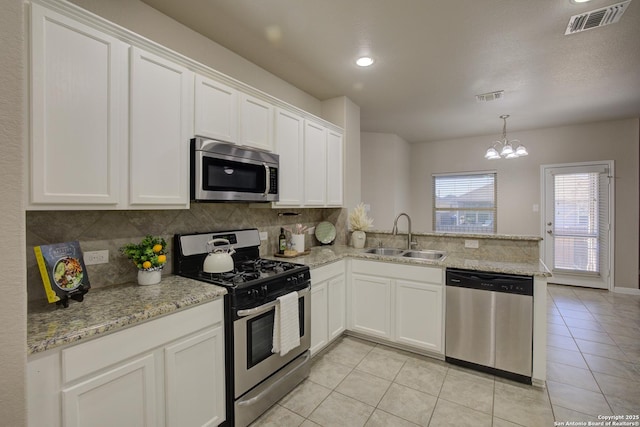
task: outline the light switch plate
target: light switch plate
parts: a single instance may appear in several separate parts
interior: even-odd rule
[[[260,239],[261,241],[265,241],[268,240],[268,233],[266,232],[261,232],[259,233]]]
[[[83,252],[83,256],[85,265],[89,265],[104,264],[109,262],[109,250],[99,250],[97,251],[89,251]]]
[[[471,248],[475,249],[479,248],[479,241],[477,240],[465,240],[465,248]]]

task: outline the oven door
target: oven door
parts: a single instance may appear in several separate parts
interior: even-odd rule
[[[310,348],[310,288],[308,287],[298,292],[299,296],[299,303],[300,345],[283,356],[272,353],[273,335],[273,328],[275,313],[275,302],[268,303],[262,306],[248,310],[242,310],[238,312],[239,319],[234,321],[234,353],[235,395],[236,399],[280,369],[304,352]]]

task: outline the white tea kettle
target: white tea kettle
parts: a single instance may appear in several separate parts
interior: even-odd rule
[[[228,239],[216,238],[218,239],[213,239],[207,242],[207,246],[208,254],[203,263],[203,271],[206,273],[222,273],[232,271],[234,267],[234,262],[231,255],[235,253],[234,247],[224,248],[216,247],[215,244],[219,242],[229,245],[230,243]]]

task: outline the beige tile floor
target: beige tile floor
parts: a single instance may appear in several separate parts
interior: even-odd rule
[[[310,377],[255,422],[252,426],[350,426],[392,427],[399,426],[553,426],[555,421],[598,421],[598,415],[640,415],[640,296],[616,294],[605,291],[550,285],[548,302],[548,372],[546,389],[523,385],[497,377],[468,370],[436,360],[347,336],[341,338],[313,359]]]

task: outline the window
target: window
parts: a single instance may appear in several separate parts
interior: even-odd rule
[[[496,232],[496,215],[497,211],[496,200],[497,189],[495,172],[487,173],[453,174],[433,175],[433,232],[466,233],[485,233],[490,234]]]

